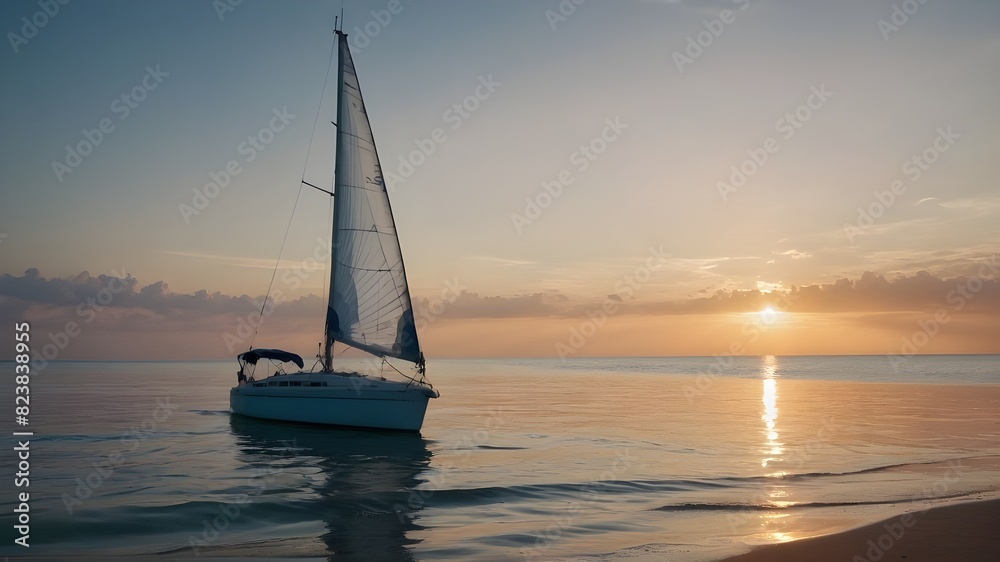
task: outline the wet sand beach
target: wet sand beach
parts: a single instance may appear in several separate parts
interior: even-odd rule
[[[905,560],[909,562],[934,562],[948,560],[971,562],[1000,560],[1000,499],[936,507],[925,511],[908,512],[877,523],[836,534],[758,548],[746,554],[726,559],[729,562],[770,562],[831,561],[869,562]]]

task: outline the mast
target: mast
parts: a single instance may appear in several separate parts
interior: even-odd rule
[[[335,331],[339,329],[339,320],[334,309],[335,277],[338,251],[337,228],[340,219],[338,213],[340,197],[334,196],[331,241],[330,270],[327,318],[326,316],[323,361],[323,371],[332,371],[333,353],[333,343],[336,335]],[[346,34],[335,28],[338,44],[337,123],[343,122],[344,94],[344,65],[340,54],[341,42],[346,41]],[[334,192],[338,190],[340,176],[345,157],[344,150],[344,144],[341,139],[339,124],[337,128],[337,135],[334,176]]]

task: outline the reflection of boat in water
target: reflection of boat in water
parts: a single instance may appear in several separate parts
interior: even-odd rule
[[[251,495],[252,504],[261,507],[273,500],[274,513],[281,517],[270,525],[306,525],[321,521],[326,531],[317,537],[330,560],[414,560],[407,546],[420,542],[406,535],[421,528],[412,521],[414,506],[410,500],[413,489],[422,482],[418,477],[428,465],[431,455],[424,440],[418,433],[382,432],[346,429],[332,432],[326,427],[272,422],[234,415],[229,422],[238,447],[237,461],[261,480],[260,491]],[[273,555],[288,555],[288,541],[281,540]],[[320,554],[307,547],[294,549],[297,556]],[[269,555],[255,547],[254,556]],[[267,513],[272,510],[262,509],[256,513]]]

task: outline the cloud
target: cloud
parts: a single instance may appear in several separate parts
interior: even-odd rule
[[[926,271],[919,271],[911,275],[899,275],[891,278],[869,271],[864,273],[857,279],[840,278],[830,283],[799,286],[783,289],[781,283],[769,283],[758,281],[758,289],[718,289],[708,295],[681,300],[639,301],[618,305],[617,314],[669,315],[734,313],[759,311],[768,305],[795,312],[827,313],[854,312],[933,312],[941,308],[953,309],[958,313],[984,313],[1000,316],[1000,264],[994,254],[989,260],[981,260],[976,266],[967,268],[967,275],[951,277],[938,277]],[[590,303],[577,305],[570,310],[570,315],[584,315],[602,304],[596,300]],[[708,290],[703,289],[696,294],[706,294]]]
[[[198,291],[192,294],[175,294],[170,292],[166,282],[160,281],[140,288],[136,279],[123,272],[114,271],[112,275],[101,275],[94,277],[87,270],[73,277],[47,279],[42,277],[38,269],[30,268],[22,276],[0,275],[0,297],[8,304],[16,303],[72,307],[86,307],[140,308],[159,313],[166,313],[178,310],[194,310],[206,313],[230,313],[239,312],[253,306],[253,299],[247,295],[229,296],[216,292]]]
[[[966,275],[950,277],[937,276],[926,271],[891,278],[867,270],[857,279],[840,278],[830,283],[785,287],[780,282],[770,283],[759,281],[756,289],[701,289],[695,298],[653,301],[640,299],[623,300],[617,293],[591,299],[572,298],[559,292],[540,292],[518,295],[483,295],[463,290],[436,313],[431,313],[433,303],[428,298],[414,297],[414,307],[417,313],[443,318],[517,318],[578,316],[606,301],[617,303],[620,312],[632,314],[675,314],[720,313],[755,311],[779,301],[793,304],[782,307],[804,312],[880,312],[933,310],[960,298],[964,301],[963,310],[998,310],[1000,302],[1000,265],[994,255],[965,268]],[[203,290],[188,294],[173,293],[166,282],[159,281],[143,286],[132,276],[92,275],[85,271],[73,277],[46,279],[33,267],[20,276],[0,275],[0,311],[16,316],[31,308],[37,313],[46,308],[91,309],[95,307],[144,312],[140,318],[156,317],[194,321],[214,316],[244,315],[261,309],[263,296],[229,295]],[[284,315],[300,318],[318,316],[323,303],[318,296],[311,295],[279,303]]]
[[[432,317],[456,319],[461,318],[506,318],[560,316],[569,297],[558,293],[546,293],[538,292],[524,295],[506,296],[482,296],[476,293],[462,291],[438,314]],[[429,299],[417,298],[413,302],[417,318],[421,317],[421,313],[432,309]]]
[[[615,315],[635,318],[677,315],[711,315],[754,312],[770,306],[793,313],[851,313],[856,321],[871,328],[908,329],[914,319],[946,308],[950,315],[968,317],[972,323],[963,328],[973,337],[978,329],[1000,323],[1000,266],[995,255],[968,268],[964,276],[942,277],[925,271],[891,277],[867,271],[855,279],[841,278],[832,282],[787,287],[779,283],[760,283],[756,289],[706,287],[687,298],[653,300],[639,292],[632,299],[613,294],[590,298],[572,297],[557,291],[510,295],[484,295],[463,290],[442,307],[440,301],[414,298],[415,316],[442,322],[442,326],[469,321],[526,321],[545,319],[554,322],[576,320],[613,305]],[[193,358],[229,357],[234,347],[224,336],[243,332],[236,347],[249,346],[251,329],[241,328],[262,309],[263,297],[237,296],[203,290],[185,294],[173,293],[163,280],[141,286],[137,279],[121,272],[95,276],[85,272],[67,278],[46,278],[34,267],[20,276],[0,275],[0,315],[31,322],[34,333],[53,335],[74,321],[85,333],[75,341],[75,349],[91,358],[121,358],[115,353],[130,353],[129,358],[172,356],[180,349]],[[262,325],[258,342],[297,350],[316,345],[322,327],[323,299],[315,294],[280,303]]]
[[[812,254],[808,253],[808,252],[792,249],[780,253],[780,255],[788,256],[792,259],[798,259],[811,258]]]
[[[987,216],[994,216],[1000,213],[1000,197],[992,196],[985,197],[965,198],[954,199],[946,201],[941,201],[937,206],[956,212],[954,218],[961,220],[972,218]],[[924,201],[937,198],[925,198],[918,202],[918,205]]]
[[[993,262],[983,264],[975,275],[949,278],[937,277],[923,270],[908,276],[900,276],[890,279],[872,272],[866,272],[857,280],[842,278],[832,283],[801,286],[780,293],[782,302],[790,303],[782,307],[798,312],[817,312],[822,313],[892,311],[934,311],[941,308],[960,307],[955,311],[997,311],[1000,304],[1000,268]],[[757,291],[720,291],[711,297],[692,304],[691,309],[706,309],[740,311],[752,311],[775,301],[775,296]]]

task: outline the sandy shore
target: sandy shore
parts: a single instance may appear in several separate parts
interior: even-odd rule
[[[894,517],[878,523],[837,534],[760,547],[746,554],[727,559],[727,562],[787,562],[814,561],[873,562],[877,561],[936,562],[940,561],[989,562],[1000,560],[1000,500],[990,500],[934,508],[924,512],[915,512]]]

